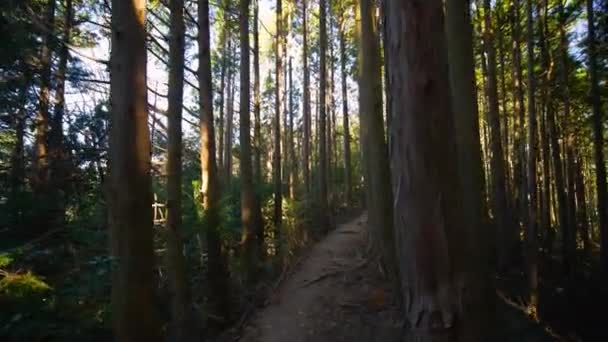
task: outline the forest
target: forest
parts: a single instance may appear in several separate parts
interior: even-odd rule
[[[608,112],[608,0],[2,0],[0,8],[0,341],[220,341],[265,342],[402,341],[413,342],[608,341],[604,310],[608,304],[608,190],[606,168]]]

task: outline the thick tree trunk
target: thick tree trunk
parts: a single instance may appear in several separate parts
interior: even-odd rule
[[[457,148],[447,75],[448,69],[442,1],[392,0],[387,14],[388,48],[391,64],[389,69],[392,106],[391,139],[391,164],[394,201],[394,223],[397,238],[401,285],[408,329],[406,341],[479,341],[467,336],[480,336],[475,327],[461,323],[468,318],[472,302],[477,301],[480,294],[472,290],[466,269],[471,261],[468,253],[473,247],[473,237],[461,211],[461,192]]]
[[[478,246],[470,251],[474,256],[471,263],[466,265],[473,291],[479,294],[479,301],[471,303],[470,314],[462,323],[471,326],[469,337],[471,341],[484,341],[492,339],[494,326],[493,305],[494,293],[492,279],[493,270],[492,255],[493,236],[483,225],[484,214],[482,208],[482,201],[484,194],[484,179],[481,152],[477,98],[475,86],[475,77],[473,47],[473,37],[469,1],[450,0],[446,1],[446,23],[451,91],[454,117],[454,131],[458,149],[458,161],[460,180],[462,187],[461,200],[465,225],[473,245]]]
[[[484,0],[484,21],[485,25],[484,38],[484,47],[487,54],[488,82],[487,89],[488,93],[489,109],[488,114],[490,129],[490,148],[492,152],[491,161],[491,168],[493,192],[492,198],[493,206],[494,219],[497,230],[497,242],[498,268],[501,270],[509,266],[513,256],[511,252],[515,243],[513,240],[514,235],[511,230],[515,229],[509,225],[509,218],[506,191],[502,140],[500,134],[500,125],[496,69],[496,53],[494,45],[494,31],[491,18],[491,9],[490,0]]]
[[[219,105],[218,140],[218,165],[223,171],[223,148],[224,114],[226,98],[226,78],[229,65],[229,54],[231,49],[230,40],[228,36],[228,29],[229,13],[226,0],[222,3],[226,8],[224,12],[224,23],[221,34],[221,45],[222,43],[221,52],[222,52],[220,74]],[[228,83],[228,88],[231,86]]]
[[[593,0],[586,0],[587,5],[588,33],[587,41],[588,45],[589,63],[589,70],[591,86],[590,98],[593,114],[594,149],[595,159],[597,200],[597,208],[599,220],[600,242],[601,268],[604,274],[608,279],[608,215],[606,170],[603,146],[604,142],[602,122],[602,111],[598,80],[597,55],[597,48],[596,44]]]
[[[526,268],[528,279],[528,289],[529,293],[528,302],[529,309],[534,318],[537,314],[538,296],[538,265],[537,220],[537,177],[536,179],[538,141],[537,140],[537,125],[535,99],[535,93],[536,83],[534,72],[534,40],[533,7],[532,0],[527,0],[527,28],[528,88],[528,136],[529,140],[528,149],[527,171],[528,191],[528,224],[525,232],[526,250]]]
[[[122,342],[139,341],[161,341],[160,323],[154,303],[154,294],[156,287],[154,278],[153,223],[150,165],[151,148],[148,125],[146,74],[146,33],[144,24],[146,11],[146,0],[112,0],[112,42],[110,75],[111,79],[111,117],[109,161],[110,170],[110,190],[109,194],[110,214],[111,251],[113,257],[112,288],[112,305],[114,332],[115,339]]]
[[[186,341],[185,335],[188,330],[187,315],[189,304],[189,295],[185,259],[183,253],[181,188],[182,190],[182,119],[185,37],[185,30],[183,13],[184,9],[183,0],[171,0],[169,4],[170,10],[169,75],[168,91],[167,132],[168,139],[167,156],[167,216],[166,220],[167,250],[166,256],[167,272],[171,302],[171,324],[170,335],[177,341]]]
[[[223,165],[224,171],[223,180],[227,186],[230,182],[232,177],[232,160],[233,132],[234,112],[235,82],[233,73],[229,71],[228,88],[227,106],[225,125],[223,147]]]
[[[310,195],[311,187],[310,164],[310,155],[311,151],[310,148],[311,126],[309,77],[308,60],[308,43],[307,10],[307,0],[302,0],[303,22],[303,55],[302,53],[304,79],[303,80],[303,121],[304,125],[303,140],[303,160],[302,164],[303,169],[304,185],[305,191]]]
[[[294,128],[294,114],[293,94],[294,90],[293,86],[292,69],[292,60],[290,56],[288,65],[289,93],[288,126],[288,131],[287,138],[288,142],[286,146],[288,150],[289,168],[288,167],[289,173],[288,175],[289,179],[289,196],[293,201],[296,197],[297,181],[297,170],[295,153]]]
[[[577,216],[580,227],[579,231],[581,235],[581,239],[583,243],[585,257],[590,257],[592,249],[587,212],[587,203],[583,171],[583,162],[580,153],[577,153],[576,168],[576,194],[577,210],[578,216]]]
[[[361,126],[361,137],[363,149],[363,162],[370,235],[373,251],[381,256],[383,264],[391,273],[395,268],[395,259],[393,227],[391,221],[392,216],[390,182],[390,172],[387,147],[385,138],[383,114],[381,66],[379,40],[377,23],[373,14],[375,10],[373,2],[369,0],[360,0],[360,7],[361,19],[360,23],[359,82],[359,102]]]
[[[216,162],[215,143],[213,119],[213,113],[210,44],[209,9],[209,0],[199,0],[198,6],[199,30],[198,44],[199,48],[199,79],[200,139],[201,150],[200,154],[201,172],[201,201],[205,210],[208,253],[208,265],[209,297],[211,304],[210,311],[224,319],[228,319],[230,301],[229,296],[230,291],[229,286],[227,264],[222,249],[219,232],[220,218],[220,201],[221,197],[219,183],[218,168]]]

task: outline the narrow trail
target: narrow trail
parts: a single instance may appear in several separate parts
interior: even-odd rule
[[[288,342],[373,341],[390,341],[398,337],[401,325],[396,319],[397,311],[392,302],[393,297],[387,282],[382,276],[376,264],[365,259],[366,235],[364,227],[368,217],[364,214],[349,222],[341,225],[324,239],[312,248],[307,257],[293,274],[270,300],[270,304],[253,317],[240,341],[245,342]]]
[[[313,246],[305,258],[271,298],[268,305],[256,313],[243,329],[241,342],[374,342],[402,341],[401,336],[403,324],[389,282],[381,273],[377,264],[365,258],[367,235],[364,229],[367,221],[367,215],[363,214],[347,223],[341,225],[320,242]],[[497,300],[497,342],[538,342],[563,340],[552,336],[542,326],[528,320],[524,314],[501,300]]]

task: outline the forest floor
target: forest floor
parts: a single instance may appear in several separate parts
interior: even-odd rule
[[[240,335],[240,342],[330,342],[347,341],[351,342],[400,341],[403,324],[395,296],[389,281],[383,276],[378,264],[366,258],[367,235],[364,228],[368,217],[364,214],[347,223],[340,225],[321,241],[312,247],[305,257],[276,291],[267,301],[267,305],[254,314],[244,326]],[[528,320],[525,314],[512,305],[500,300],[498,304],[499,325],[501,341],[558,341],[559,339],[550,336],[543,327]]]

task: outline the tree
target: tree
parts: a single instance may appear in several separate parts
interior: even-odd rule
[[[347,81],[346,58],[346,45],[344,13],[340,16],[340,21],[338,25],[339,31],[340,66],[341,70],[341,82],[342,104],[343,126],[344,132],[343,143],[345,182],[345,193],[346,203],[350,204],[352,200],[352,177],[351,162],[350,139],[350,128],[348,108],[348,90]],[[342,8],[343,12],[346,9]]]
[[[488,114],[490,129],[490,148],[492,152],[491,160],[492,192],[492,207],[494,215],[494,219],[497,230],[497,245],[498,263],[499,269],[505,269],[511,260],[511,250],[514,244],[513,239],[514,235],[508,223],[509,219],[506,192],[503,149],[500,133],[499,105],[498,100],[496,64],[496,52],[493,39],[494,31],[491,18],[491,9],[490,0],[484,0],[484,48],[487,55],[487,96],[489,103],[489,109]]]
[[[256,204],[252,170],[251,143],[250,132],[251,128],[250,121],[250,98],[249,31],[249,0],[240,0],[240,7],[239,16],[241,60],[240,67],[240,146],[241,150],[240,163],[241,189],[241,217],[242,227],[241,242],[245,249],[244,260],[247,266],[248,280],[253,282],[256,272],[256,266],[258,229],[255,225],[260,214],[259,209]]]
[[[460,178],[454,173],[459,170],[454,126],[447,75],[448,69],[442,1],[391,0],[388,5],[391,10],[387,14],[387,52],[390,56],[389,75],[391,95],[391,149],[390,154],[394,200],[394,220],[401,284],[406,318],[410,328],[406,336],[413,341],[460,341],[476,335],[475,327],[462,325],[471,303],[478,300],[479,293],[470,292],[471,286],[466,274],[467,263],[471,261],[468,252],[473,248],[471,232],[461,213],[461,191]]]
[[[275,227],[275,238],[280,243],[280,235],[282,224],[282,190],[281,167],[281,126],[280,122],[281,116],[281,98],[282,68],[283,50],[282,52],[283,27],[282,0],[277,0],[276,11],[276,30],[275,53],[275,105],[274,128],[273,133],[274,137],[273,156],[273,171],[274,193],[274,211],[273,220]]]
[[[589,71],[591,86],[590,99],[593,115],[594,150],[595,160],[597,203],[597,208],[599,219],[600,243],[601,269],[604,274],[608,276],[608,214],[607,195],[606,172],[603,143],[602,113],[598,80],[598,74],[594,15],[593,0],[587,0],[588,36],[587,38]]]
[[[211,72],[209,13],[209,0],[199,0],[198,6],[199,30],[198,42],[199,56],[199,71],[200,145],[201,182],[201,197],[202,205],[205,210],[208,252],[208,274],[210,295],[213,310],[222,317],[227,317],[229,308],[229,289],[227,265],[223,255],[219,231],[220,221],[220,188],[218,170],[216,162],[215,139],[213,120],[212,85]]]
[[[167,268],[171,301],[172,326],[171,334],[176,341],[184,341],[188,330],[186,318],[189,304],[189,295],[185,259],[183,253],[182,222],[182,114],[183,98],[184,61],[185,43],[185,31],[183,14],[184,8],[183,0],[171,0],[169,4],[170,10],[169,76],[168,97],[168,111],[167,134],[168,139],[167,158],[167,214],[166,218],[167,240]]]
[[[310,102],[309,76],[308,59],[308,44],[307,9],[307,0],[302,0],[303,24],[303,51],[302,55],[303,65],[303,122],[304,126],[303,139],[303,170],[304,186],[307,193],[309,194],[311,190],[310,161],[310,147],[311,125]]]
[[[327,129],[327,115],[328,111],[327,100],[327,40],[327,5],[326,0],[319,0],[320,26],[319,30],[320,34],[319,78],[319,143],[319,165],[318,169],[319,185],[319,199],[320,221],[323,229],[327,229],[329,224],[328,209],[328,172]]]
[[[112,42],[110,75],[111,79],[111,118],[109,159],[110,173],[110,215],[111,251],[114,260],[112,278],[112,307],[115,337],[117,341],[161,341],[160,325],[154,304],[155,281],[153,275],[154,258],[152,232],[152,198],[150,168],[150,145],[148,123],[146,77],[146,32],[144,24],[146,11],[146,0],[113,0],[112,5]]]
[[[470,251],[474,256],[471,263],[464,266],[470,268],[468,272],[471,276],[471,286],[475,287],[474,293],[479,293],[482,300],[474,304],[469,319],[462,323],[476,325],[480,334],[475,340],[490,340],[493,326],[493,303],[494,292],[491,276],[493,272],[492,263],[491,246],[493,237],[483,224],[485,217],[482,207],[482,203],[484,196],[484,177],[482,165],[477,97],[475,86],[475,77],[473,49],[473,29],[471,22],[470,5],[469,1],[449,0],[446,3],[446,27],[450,78],[451,100],[453,105],[454,123],[454,131],[457,144],[459,173],[463,191],[461,195],[465,227],[469,229],[468,235],[471,239],[471,244],[477,247]]]
[[[537,167],[537,151],[538,147],[537,134],[537,126],[535,100],[534,50],[534,38],[533,9],[532,0],[527,0],[527,35],[528,79],[528,137],[529,141],[527,166],[528,196],[528,224],[525,232],[526,248],[526,261],[528,281],[529,301],[528,305],[533,317],[537,317],[538,295],[538,273],[537,256],[538,252],[537,239],[537,181],[536,177]]]
[[[254,8],[253,29],[254,44],[253,49],[254,79],[254,158],[253,163],[254,175],[254,179],[257,184],[263,183],[262,164],[261,155],[262,151],[261,120],[261,105],[260,82],[260,70],[259,47],[259,0],[254,0],[255,2]]]
[[[383,116],[381,65],[379,45],[377,31],[378,27],[373,15],[374,11],[374,4],[369,0],[361,0],[359,4],[361,17],[359,30],[360,34],[359,41],[360,45],[359,64],[359,102],[361,126],[361,138],[363,149],[363,159],[366,190],[366,202],[368,209],[368,221],[371,232],[370,237],[374,252],[381,256],[382,263],[391,273],[394,269],[393,229],[391,224],[392,210],[391,206],[392,200],[390,186],[390,173],[387,148],[385,140]]]

